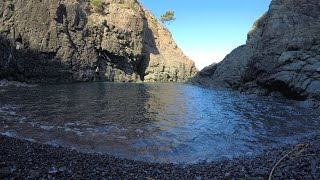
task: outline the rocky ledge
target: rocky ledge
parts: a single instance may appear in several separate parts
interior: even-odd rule
[[[246,44],[235,49],[220,63],[205,68],[192,79],[193,83],[200,84],[206,86],[220,86],[237,89],[243,91],[265,95],[277,95],[281,94],[290,98],[300,100],[309,99],[319,104],[320,98],[320,7],[319,0],[272,0],[269,10],[256,21],[249,32]]]
[[[6,79],[24,82],[61,82],[84,81],[116,81],[120,82],[155,81],[159,82],[180,81],[185,81],[191,78],[197,71],[193,61],[186,57],[173,40],[169,31],[159,23],[155,17],[149,12],[136,0],[42,0],[0,0],[0,79]]]
[[[85,154],[59,147],[54,147],[8,137],[0,135],[0,179],[99,179],[198,179],[250,179],[259,180],[268,179],[269,175],[273,179],[301,179],[308,180],[320,178],[320,135],[301,140],[301,144],[270,149],[257,156],[251,157],[244,157],[231,160],[223,160],[210,163],[203,163],[191,165],[160,164],[140,162],[117,158],[106,155],[92,154]]]

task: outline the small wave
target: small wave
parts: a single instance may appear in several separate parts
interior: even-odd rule
[[[54,126],[50,126],[40,125],[40,128],[46,130],[51,130],[55,127]]]
[[[16,135],[16,133],[14,132],[3,132],[5,133],[1,133],[1,135],[9,137],[15,137]]]

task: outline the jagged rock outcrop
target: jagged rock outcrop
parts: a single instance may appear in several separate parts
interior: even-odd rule
[[[312,97],[319,100],[320,98],[320,0],[273,0],[268,11],[257,20],[248,34],[248,38],[246,44],[232,51],[223,61],[216,65],[206,68],[193,78],[192,82],[210,86],[213,85],[218,85],[266,95],[275,92],[279,92],[286,96],[296,99],[301,100]]]
[[[0,8],[0,78],[31,82],[53,82],[88,81],[101,80],[127,82],[146,81],[185,81],[192,77],[197,71],[192,61],[182,53],[173,40],[169,31],[159,24],[155,17],[150,13],[135,0],[31,0],[1,0]]]

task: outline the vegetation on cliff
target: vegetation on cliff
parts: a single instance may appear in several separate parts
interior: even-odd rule
[[[170,22],[176,20],[176,18],[174,16],[174,11],[169,11],[171,10],[167,11],[166,12],[166,13],[161,15],[160,17],[160,21],[163,23]]]

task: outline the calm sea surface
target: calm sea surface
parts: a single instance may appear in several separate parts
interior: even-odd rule
[[[145,83],[141,84],[103,83],[77,83],[73,84],[51,85],[38,86],[30,88],[0,87],[0,133],[33,141],[72,148],[85,152],[93,152],[104,153],[130,159],[152,162],[193,163],[260,153],[263,149],[279,145],[295,143],[297,139],[320,130],[320,112],[301,108],[297,102],[285,100],[245,95],[221,89],[213,90],[185,84],[173,83]]]

